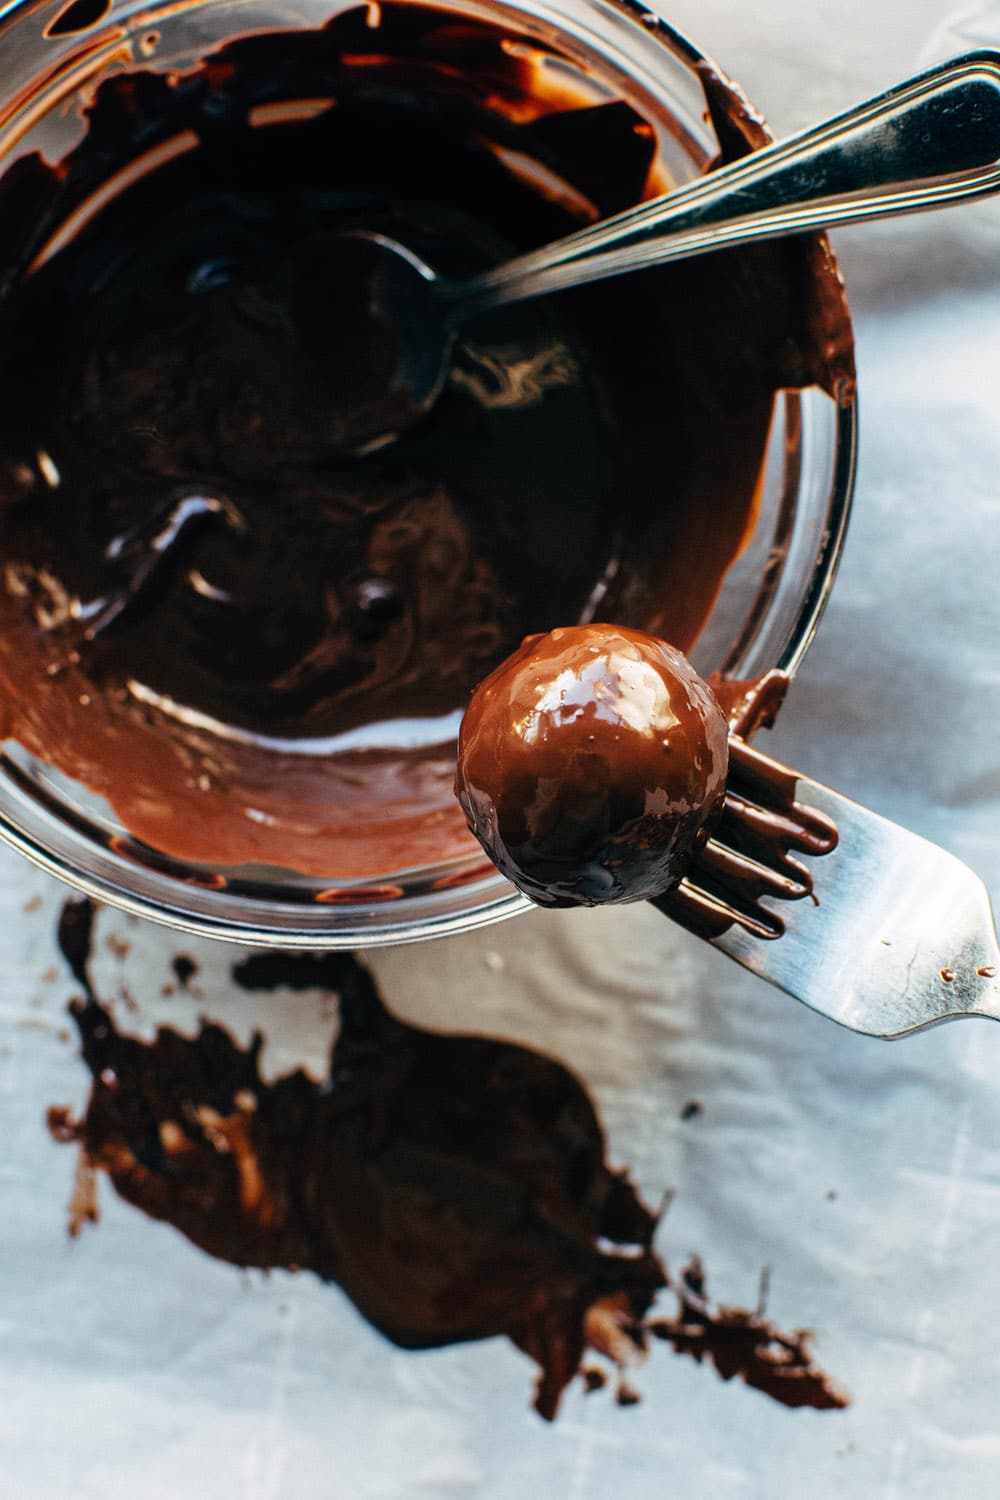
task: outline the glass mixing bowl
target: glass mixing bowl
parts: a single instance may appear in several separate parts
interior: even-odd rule
[[[387,871],[380,878],[332,883],[269,867],[213,868],[169,858],[135,840],[104,801],[7,740],[0,758],[0,835],[46,870],[95,898],[184,930],[273,946],[356,948],[425,939],[485,925],[528,909],[530,904],[473,851],[433,866]],[[816,630],[834,578],[852,496],[857,420],[853,395],[836,403],[817,388],[778,394],[752,536],[727,574],[710,618],[690,656],[702,673],[749,679],[774,668],[793,675]],[[112,0],[103,12],[93,0],[27,2],[0,11],[0,173],[29,149],[56,161],[82,137],[85,105],[102,77],[135,64],[166,72],[190,62],[230,36],[256,30],[316,27],[338,8],[326,0],[291,0],[278,6],[259,0],[192,0],[186,4]],[[654,14],[630,0],[531,0],[531,4],[480,5],[464,1],[449,8],[493,21],[506,12],[520,31],[557,41],[564,52],[579,55],[636,100],[656,123],[662,165],[668,179],[679,183],[702,173],[718,150],[698,70],[708,63],[697,48]]]

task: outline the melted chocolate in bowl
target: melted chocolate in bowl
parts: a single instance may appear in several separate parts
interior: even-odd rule
[[[324,295],[324,237],[351,226],[387,232],[449,276],[470,273],[664,190],[662,111],[563,60],[551,42],[453,10],[398,4],[346,10],[320,29],[236,36],[174,74],[138,67],[106,77],[87,104],[85,137],[57,163],[28,151],[0,176],[0,734],[108,801],[127,832],[154,852],[207,868],[274,867],[337,885],[481,860],[452,792],[457,727],[472,688],[528,634],[598,616],[654,632],[687,652],[700,634],[728,570],[752,533],[776,392],[814,384],[847,402],[852,379],[850,328],[837,272],[821,237],[732,251],[484,315],[463,330],[447,386],[429,419],[391,448],[346,462],[335,452],[330,415],[339,385],[374,373],[342,366]],[[761,142],[760,127],[707,66],[701,74],[724,158]]]

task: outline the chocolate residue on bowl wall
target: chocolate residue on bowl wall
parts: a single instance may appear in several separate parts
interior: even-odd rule
[[[777,392],[806,384],[847,401],[854,381],[850,322],[837,270],[822,236],[747,246],[490,312],[457,337],[449,381],[429,419],[389,448],[346,463],[329,440],[338,341],[324,320],[324,236],[358,227],[390,234],[448,275],[466,275],[642,201],[664,186],[654,106],[571,64],[555,42],[446,7],[388,4],[349,7],[320,29],[236,35],[177,70],[116,65],[81,109],[82,138],[55,161],[29,145],[0,175],[0,553],[0,733],[111,803],[125,830],[160,854],[209,866],[273,865],[334,884],[477,856],[452,793],[455,729],[471,688],[528,634],[600,614],[657,633],[684,651],[697,640],[729,569],[754,530]],[[724,160],[760,142],[762,126],[723,79],[700,72]]]
[[[119,1195],[154,1218],[171,1224],[207,1253],[240,1266],[310,1271],[340,1286],[367,1320],[398,1346],[417,1349],[504,1334],[539,1364],[535,1409],[552,1420],[565,1387],[578,1376],[589,1390],[603,1383],[585,1358],[590,1350],[617,1366],[619,1404],[639,1399],[622,1372],[643,1359],[655,1338],[791,1406],[843,1407],[847,1399],[812,1361],[806,1333],[781,1334],[762,1313],[710,1304],[700,1266],[689,1266],[677,1282],[652,1244],[660,1217],[645,1204],[626,1172],[608,1167],[605,1135],[584,1087],[561,1063],[522,1046],[481,1037],[437,1034],[403,1023],[388,1012],[367,969],[352,956],[261,955],[237,968],[248,987],[303,986],[322,972],[338,993],[340,1027],[322,1085],[297,1070],[268,1083],[260,1075],[261,1034],[243,1049],[219,1026],[204,1022],[193,1038],[162,1027],[151,1043],[124,1036],[92,987],[86,963],[94,917],[89,901],[72,900],[59,921],[59,943],[86,996],[71,1003],[92,1083],[86,1111],[76,1123],[64,1108],[49,1111],[52,1135],[82,1148],[70,1229],[96,1217],[94,1173],[105,1171]],[[665,1291],[677,1298],[673,1318],[655,1310]]]

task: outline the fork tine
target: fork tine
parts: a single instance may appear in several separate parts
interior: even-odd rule
[[[777,869],[723,842],[724,833],[719,838],[710,840],[699,856],[697,867],[697,883],[704,888],[710,884],[735,890],[752,886],[757,900],[765,894],[781,900],[796,900],[808,895],[812,888],[812,878],[805,866],[797,865],[797,877],[785,871],[793,866],[792,860],[784,861],[787,869]]]
[[[706,922],[724,931],[733,921],[760,938],[778,938],[785,929],[784,916],[761,905],[766,895],[780,901],[794,901],[813,894],[813,875],[798,856],[828,854],[837,844],[837,829],[828,818],[796,802],[797,775],[735,737],[730,740],[730,768],[723,814],[711,840],[700,853],[689,876],[679,889],[656,903],[671,916],[695,931],[704,932]]]
[[[651,903],[673,920],[698,936],[710,941],[725,934],[734,924],[738,924],[754,936],[764,940],[780,937],[785,928],[779,919],[761,909],[756,909],[752,901],[745,907],[710,892],[687,879],[664,896],[654,898]]]
[[[715,839],[728,835],[725,852],[709,844],[680,888],[654,904],[745,966],[844,1026],[877,1037],[895,1038],[945,1020],[974,1014],[1000,1020],[1000,954],[988,896],[982,882],[957,858],[817,782],[803,777],[734,739],[732,747],[736,786]],[[730,838],[755,844],[757,859],[729,846]],[[803,841],[813,844],[808,868],[790,852],[805,853]]]
[[[679,895],[685,911],[691,908],[695,930],[700,931],[703,925],[703,917],[709,908],[724,920],[726,927],[734,920],[761,938],[778,938],[784,930],[784,920],[778,912],[771,912],[760,903],[763,896],[770,896],[780,901],[794,900],[809,895],[812,880],[804,870],[800,882],[713,840],[701,851],[691,875],[681,885]],[[681,921],[684,917],[671,911]],[[662,898],[668,904],[672,899]]]

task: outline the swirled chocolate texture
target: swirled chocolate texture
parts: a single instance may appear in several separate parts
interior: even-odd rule
[[[457,726],[470,690],[527,634],[601,613],[690,647],[751,524],[775,390],[813,382],[841,392],[850,381],[850,332],[835,270],[822,240],[753,247],[483,315],[461,333],[447,386],[430,417],[395,446],[346,462],[331,440],[336,344],[324,322],[322,239],[349,227],[388,232],[447,275],[469,274],[663,190],[653,109],[560,63],[552,44],[445,9],[393,4],[345,10],[322,29],[241,36],[175,71],[138,66],[106,79],[84,109],[84,138],[57,163],[28,151],[0,179],[0,733],[108,800],[126,829],[156,851],[213,867],[273,865],[332,880],[384,876],[474,850],[452,792]],[[704,78],[726,156],[744,151],[759,129],[715,78]]]

